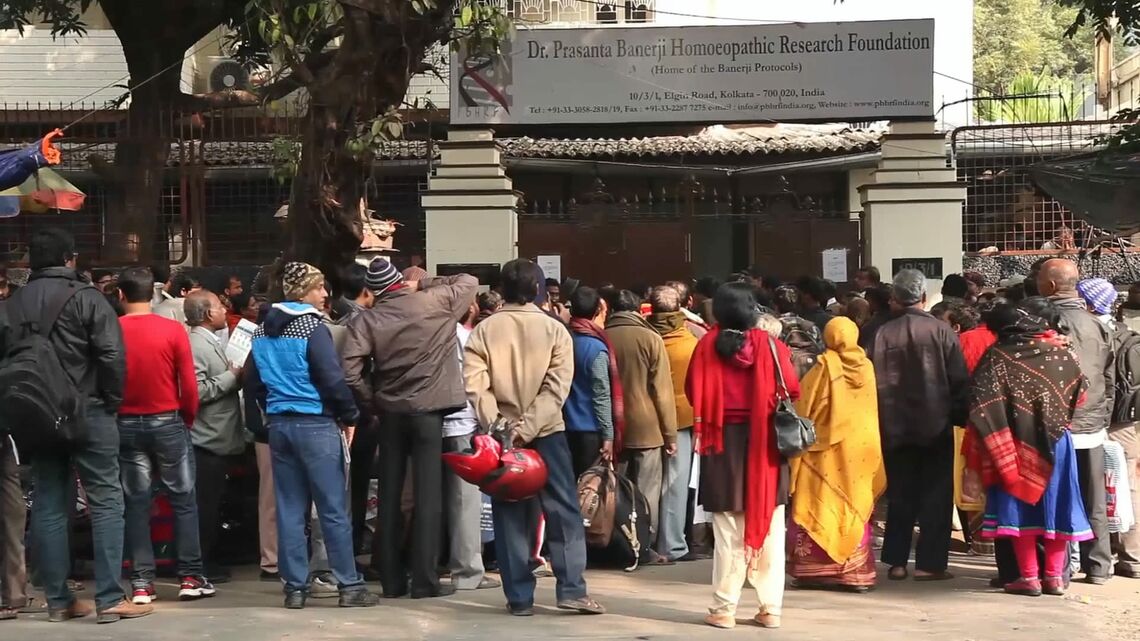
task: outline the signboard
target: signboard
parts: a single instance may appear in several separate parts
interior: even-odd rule
[[[929,279],[934,279],[939,280],[943,279],[943,259],[940,257],[932,258],[898,258],[892,260],[892,274],[897,274],[904,269],[914,269],[920,271]]]
[[[933,116],[933,19],[753,25],[561,29],[517,29],[499,55],[470,57],[462,49],[452,54],[451,124],[513,124],[663,122],[750,122],[808,120],[868,120]]]

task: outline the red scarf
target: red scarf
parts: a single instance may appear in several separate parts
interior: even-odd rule
[[[747,339],[757,346],[753,366],[753,384],[750,420],[749,448],[746,461],[745,514],[745,549],[750,563],[757,560],[769,530],[771,520],[776,504],[780,459],[771,422],[776,403],[776,387],[774,363],[767,345],[768,334],[761,330],[750,330]],[[715,326],[700,342],[692,358],[686,387],[695,413],[694,429],[697,440],[697,452],[703,455],[723,453],[724,410],[723,359],[715,350],[715,342],[721,328]],[[787,348],[777,340],[777,348],[784,372],[794,372]],[[794,389],[794,381],[788,381],[789,388]]]
[[[596,338],[600,340],[605,344],[609,358],[609,370],[611,386],[611,402],[613,417],[614,429],[613,450],[615,458],[622,451],[625,422],[623,392],[614,349],[604,331],[596,324],[589,319],[577,318],[570,318],[570,329],[573,333]]]

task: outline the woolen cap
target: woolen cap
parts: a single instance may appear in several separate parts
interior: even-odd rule
[[[366,285],[374,294],[378,295],[386,291],[394,285],[403,281],[404,279],[402,275],[390,261],[381,257],[377,257],[372,260],[368,267],[368,271],[366,277]]]
[[[301,262],[289,262],[284,267],[282,281],[283,292],[287,300],[296,301],[302,298],[311,291],[322,285],[325,281],[323,273],[315,267],[309,264]]]
[[[1106,315],[1111,313],[1118,294],[1113,285],[1104,278],[1093,278],[1080,281],[1077,286],[1078,293],[1092,311],[1099,315]]]

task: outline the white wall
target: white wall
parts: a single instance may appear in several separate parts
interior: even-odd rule
[[[973,95],[973,0],[845,0],[841,3],[831,0],[797,0],[793,2],[763,2],[756,0],[657,0],[656,25],[720,24],[740,24],[740,18],[760,21],[807,22],[935,18],[935,39],[934,66],[936,71],[956,79],[935,75],[933,79],[935,105],[951,102]],[[967,124],[969,113],[967,103],[946,109],[944,114],[949,127]],[[662,12],[715,16],[722,19],[698,18],[666,14]],[[883,69],[882,73],[889,74],[890,69]]]

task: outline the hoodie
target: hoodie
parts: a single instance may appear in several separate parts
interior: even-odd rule
[[[676,443],[677,411],[669,356],[662,338],[646,319],[636,312],[619,312],[612,315],[607,322],[606,331],[613,347],[622,384],[626,424],[623,435],[624,447],[628,449],[650,449]]]
[[[1076,409],[1073,416],[1071,431],[1074,436],[1074,446],[1078,449],[1089,449],[1101,444],[1104,431],[1108,429],[1114,403],[1115,363],[1110,329],[1088,311],[1086,303],[1079,298],[1053,297],[1050,298],[1060,315],[1058,329],[1070,339],[1073,350],[1077,355],[1081,371],[1089,383],[1084,404]],[[1080,435],[1095,435],[1089,440]]]
[[[347,425],[354,425],[360,414],[347,384],[330,332],[318,310],[307,304],[297,302],[275,303],[265,316],[265,321],[254,334],[252,341],[252,366],[247,374],[247,395],[253,398],[259,409],[268,416],[278,415],[327,416]],[[265,429],[260,424],[259,411],[248,412],[250,428],[255,434]]]

